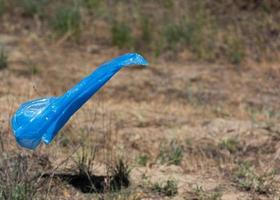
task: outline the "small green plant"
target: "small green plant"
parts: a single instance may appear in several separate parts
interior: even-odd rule
[[[85,6],[90,9],[93,9],[98,7],[102,1],[103,0],[84,0],[82,1]]]
[[[234,46],[231,46],[230,60],[232,64],[236,64],[236,65],[241,63],[244,60],[245,56],[245,52],[243,46],[238,43],[234,44],[232,45]]]
[[[82,150],[78,155],[77,157],[73,159],[76,165],[75,167],[70,170],[78,179],[82,180],[83,185],[81,184],[79,184],[80,189],[83,191],[91,192],[93,191],[97,191],[96,185],[94,184],[93,175],[93,164],[95,157],[96,149],[92,148],[89,148],[83,144],[82,145]],[[69,181],[69,179],[71,183],[71,179],[65,178],[65,180]],[[73,185],[73,181],[72,179],[72,183]]]
[[[176,140],[172,140],[167,146],[162,149],[159,156],[159,161],[160,159],[161,164],[165,164],[165,163],[169,164],[180,165],[181,162],[183,157],[183,150],[182,146],[178,144]]]
[[[166,40],[169,47],[175,48],[175,45],[182,39],[183,31],[180,25],[175,24],[171,23],[166,26],[165,25],[164,32],[164,36]]]
[[[79,36],[81,28],[81,15],[78,6],[73,6],[69,5],[67,6],[60,6],[60,7],[56,9],[55,14],[51,21],[51,24],[58,37],[60,37],[66,34],[68,34],[77,38]]]
[[[70,143],[70,141],[68,137],[66,137],[63,135],[60,140],[59,143],[61,145],[63,146],[61,147],[68,147]]]
[[[162,0],[162,2],[165,8],[170,9],[173,7],[174,3],[174,1],[172,0]]]
[[[141,37],[142,41],[146,42],[147,44],[151,41],[152,37],[151,24],[149,18],[145,17],[144,17],[141,22]]]
[[[23,10],[23,14],[26,16],[32,17],[36,15],[42,15],[44,5],[45,7],[49,1],[50,0],[22,0],[18,2],[20,2],[20,6],[21,6]]]
[[[250,191],[252,187],[253,181],[256,177],[256,176],[250,169],[250,168],[249,164],[245,163],[244,164],[242,163],[237,169],[234,174],[234,181],[237,185],[240,188],[246,191]]]
[[[270,3],[268,1],[264,1],[262,2],[261,3],[260,7],[262,11],[270,14],[272,12],[272,8],[273,6],[268,4]]]
[[[4,0],[0,0],[0,17],[5,11],[6,5],[6,1]]]
[[[178,192],[177,182],[174,180],[167,180],[166,182],[162,184],[156,183],[153,185],[151,189],[152,191],[157,193],[163,196],[166,196],[171,197],[175,196]]]
[[[29,165],[26,157],[20,155],[11,158],[3,159],[1,156],[0,167],[0,199],[15,200],[26,200],[33,199],[37,192],[39,187],[36,183],[37,180],[35,175],[31,173]]]
[[[33,75],[35,75],[39,73],[40,72],[39,68],[35,65],[31,65],[33,66],[30,66],[30,73]]]
[[[200,36],[196,34],[199,34],[201,30],[201,29],[200,25],[196,24],[193,22],[185,18],[181,23],[181,26],[185,27],[184,28],[182,36],[183,38],[184,43],[188,46],[194,48],[195,43],[198,37],[200,37]]]
[[[223,140],[219,145],[219,146],[221,149],[225,149],[229,151],[231,153],[236,153],[236,152],[241,150],[241,145],[238,139],[236,138],[230,138]]]
[[[84,146],[82,146],[82,151],[80,155],[79,154],[76,160],[74,160],[76,164],[77,168],[77,174],[80,174],[78,175],[83,176],[90,177],[93,171],[93,164],[95,157],[96,150],[94,149],[89,149]]]
[[[178,23],[171,22],[166,26],[165,26],[163,31],[165,40],[166,42],[166,46],[174,51],[180,48],[186,48],[190,50],[196,58],[200,59],[209,60],[213,58],[215,51],[213,51],[213,47],[214,34],[207,29],[214,29],[213,27],[209,28],[206,27],[206,23],[211,27],[211,22],[206,22],[205,18],[204,14],[205,13],[201,11],[194,14],[194,16],[184,16]]]
[[[228,58],[228,59],[232,64],[237,65],[241,64],[245,57],[245,48],[241,39],[240,39],[236,37],[232,36],[228,38],[226,44],[226,55]]]
[[[111,183],[110,187],[112,191],[116,191],[121,189],[123,187],[128,187],[130,182],[129,179],[129,175],[131,170],[130,169],[128,165],[121,159],[119,159],[117,163],[113,166],[111,170],[111,174],[110,179],[111,177],[110,185]]]
[[[222,193],[217,189],[216,189],[213,191],[206,191],[201,187],[203,186],[200,186],[196,185],[195,189],[194,187],[191,193],[192,198],[190,199],[205,200],[221,200],[222,198]]]
[[[149,159],[149,156],[145,154],[141,155],[137,158],[137,163],[142,166],[146,166]]]
[[[33,16],[38,13],[39,9],[39,7],[38,2],[40,1],[32,0],[22,0],[21,2],[24,12],[25,15],[29,16]]]
[[[8,67],[8,57],[3,47],[0,46],[0,70],[4,69]]]
[[[40,71],[40,70],[38,66],[34,61],[29,58],[25,61],[26,66],[28,66],[29,70],[29,74],[31,75],[35,75],[39,73]]]
[[[126,23],[122,22],[114,22],[112,28],[111,27],[112,39],[112,43],[120,48],[128,48],[133,46],[133,39],[131,31],[131,29]]]
[[[28,184],[24,183],[22,184],[17,184],[12,192],[12,194],[11,199],[16,200],[25,200],[29,199],[28,196],[30,192],[31,188],[32,187]]]
[[[241,189],[242,190],[249,191],[261,194],[269,194],[273,192],[273,184],[272,186],[273,178],[273,173],[269,173],[262,175],[258,175],[253,171],[248,163],[241,163],[235,171],[233,180],[237,187]]]

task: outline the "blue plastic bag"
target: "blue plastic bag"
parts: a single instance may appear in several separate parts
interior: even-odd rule
[[[113,59],[101,65],[91,74],[65,93],[64,95],[57,97],[48,97],[32,100],[22,104],[18,110],[16,111],[11,120],[11,124],[13,132],[16,138],[17,143],[26,148],[31,149],[35,149],[42,141],[47,144],[51,143],[58,132],[78,109],[106,83],[115,74],[123,67],[131,65],[147,65],[148,63],[141,55],[134,53],[129,53]]]

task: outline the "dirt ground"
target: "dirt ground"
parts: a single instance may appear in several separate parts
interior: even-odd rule
[[[244,199],[280,199],[279,185],[280,177],[280,126],[279,122],[280,66],[276,63],[260,64],[248,63],[243,66],[236,66],[190,62],[182,60],[175,62],[168,62],[155,58],[148,58],[150,65],[145,68],[129,68],[121,71],[77,112],[49,146],[41,145],[35,152],[22,149],[16,143],[9,124],[10,118],[21,103],[37,97],[60,95],[105,61],[124,52],[112,47],[100,46],[88,43],[82,46],[73,46],[66,43],[50,43],[42,40],[36,35],[22,33],[21,35],[1,34],[0,40],[6,47],[9,57],[9,68],[0,71],[0,103],[1,149],[6,155],[19,154],[27,156],[35,163],[45,159],[44,170],[48,172],[61,173],[74,166],[73,158],[81,149],[82,145],[96,149],[96,155],[93,164],[93,174],[98,175],[106,175],[108,164],[120,158],[126,161],[131,169],[129,187],[121,190],[112,199],[195,199],[208,200],[221,199],[225,200]],[[38,199],[97,199],[108,198],[101,194],[92,193],[86,194],[62,181],[53,180],[48,183],[48,192]],[[170,195],[158,189],[154,185],[163,185],[171,179],[177,186],[177,193]]]

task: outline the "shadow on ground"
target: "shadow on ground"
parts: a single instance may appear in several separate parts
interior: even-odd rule
[[[128,187],[130,183],[127,177],[114,176],[110,177],[111,176],[100,176],[84,174],[80,174],[60,173],[56,173],[54,174],[45,174],[44,173],[43,178],[49,178],[58,179],[62,181],[66,182],[75,188],[83,193],[102,193],[106,191],[117,191],[123,188],[124,188]]]

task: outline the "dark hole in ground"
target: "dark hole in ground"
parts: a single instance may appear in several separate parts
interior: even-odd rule
[[[102,193],[109,190],[110,191],[117,191],[123,188],[124,188],[128,187],[130,183],[128,177],[118,176],[119,175],[111,176],[101,176],[82,174],[72,174],[62,173],[59,173],[55,174],[44,174],[43,177],[46,178],[50,178],[59,179],[71,185],[75,188],[79,190],[84,193]]]

